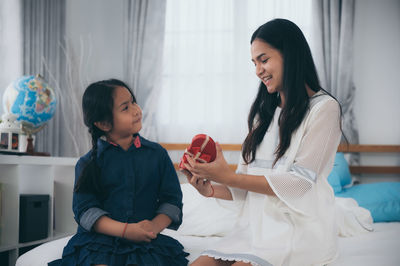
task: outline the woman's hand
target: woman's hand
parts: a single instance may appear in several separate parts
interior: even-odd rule
[[[206,197],[210,197],[213,196],[214,192],[214,189],[211,184],[209,180],[205,179],[200,177],[194,176],[186,169],[180,169],[180,170],[186,177],[189,183],[196,188],[197,191],[202,195]]]
[[[187,155],[186,156],[188,163],[184,163],[185,166],[192,176],[189,178],[188,174],[184,172],[184,173],[188,178],[189,182],[197,188],[195,189],[205,187],[211,186],[211,184],[202,182],[202,178],[226,185],[230,185],[234,180],[235,176],[235,172],[230,168],[225,159],[222,153],[222,149],[218,143],[216,143],[216,158],[213,162],[207,163],[197,163],[194,159]],[[197,178],[192,181],[192,177],[196,177]],[[197,187],[193,184],[199,185]]]
[[[151,240],[156,238],[156,234],[152,231],[148,231],[147,228],[151,228],[150,227],[148,223],[144,223],[140,224],[141,222],[139,223],[129,223],[127,226],[124,236],[127,239],[136,242],[150,242]],[[143,228],[146,227],[146,229]]]
[[[212,197],[214,194],[214,189],[211,184],[210,181],[201,177],[196,176],[192,176],[190,179],[188,178],[189,183],[197,189],[200,194],[206,197]]]

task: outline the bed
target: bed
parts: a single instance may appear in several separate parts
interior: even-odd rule
[[[340,180],[336,182],[342,182],[340,192],[334,188],[338,202],[347,197],[353,197],[368,208],[374,219],[371,232],[366,231],[350,237],[339,237],[339,256],[330,266],[351,266],[355,265],[372,266],[378,265],[393,266],[400,266],[400,199],[400,182],[383,183],[357,185],[346,184],[347,181]],[[189,184],[181,184],[184,197],[183,223],[178,231],[166,229],[162,233],[174,237],[182,243],[186,251],[190,254],[188,258],[190,262],[196,259],[203,250],[212,243],[218,241],[224,234],[233,229],[236,212],[236,206],[229,202],[204,198],[197,194]],[[27,252],[19,257],[16,263],[17,266],[36,266],[47,265],[48,262],[61,257],[63,248],[71,236],[69,236],[43,244]],[[332,172],[345,170],[352,174],[393,174],[399,181],[400,166],[340,166],[335,158],[335,166]],[[385,153],[400,153],[400,146],[364,145],[341,145],[337,151],[342,153],[363,152],[378,154]],[[163,146],[169,150],[182,150],[187,146],[183,144],[164,144]],[[380,199],[384,197],[385,203],[379,202],[379,210],[372,209],[371,200]],[[240,145],[223,145],[223,150],[240,151]],[[375,195],[375,191],[381,191],[380,195]],[[200,224],[198,217],[203,217]],[[383,188],[380,184],[386,184]],[[381,186],[375,188],[376,184]]]
[[[354,266],[358,265],[369,266],[396,266],[400,265],[400,256],[399,252],[400,240],[400,223],[396,222],[390,223],[380,223],[374,224],[375,231],[354,237],[343,238],[339,238],[339,256],[337,260],[329,265],[336,266]],[[62,249],[68,241],[70,237],[67,237],[46,243],[22,255],[17,261],[16,266],[32,266],[47,265],[47,262],[61,257]],[[183,236],[176,232],[166,229],[164,233],[178,239],[190,254],[189,261],[194,261],[205,247],[219,239],[218,236],[205,237],[189,236]]]

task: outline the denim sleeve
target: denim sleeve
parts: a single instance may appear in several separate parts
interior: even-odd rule
[[[109,213],[99,208],[95,208],[95,207],[89,209],[82,214],[80,218],[80,223],[79,223],[85,230],[90,231],[91,231],[94,224],[101,216],[106,215]]]
[[[156,212],[164,214],[168,216],[173,222],[167,227],[170,229],[177,230],[182,222],[182,193],[179,181],[175,170],[172,162],[168,155],[167,151],[163,148],[162,153],[161,171],[160,175],[162,179],[161,182],[161,187],[159,196],[159,200],[160,204]]]
[[[91,193],[75,192],[73,194],[73,206],[74,218],[77,223],[86,230],[90,229],[93,224],[101,215],[94,220],[95,216],[101,212],[95,211],[88,211],[91,209],[95,208],[102,211],[102,205],[95,194]],[[81,174],[84,168],[90,161],[87,157],[82,157],[77,163],[75,169],[75,185],[77,180]],[[90,221],[93,222],[90,227]],[[84,224],[80,223],[84,220]],[[103,215],[106,213],[104,211]]]
[[[168,216],[172,221],[174,223],[179,223],[181,219],[180,217],[181,211],[178,207],[169,203],[162,203],[156,212],[160,214],[164,214]]]

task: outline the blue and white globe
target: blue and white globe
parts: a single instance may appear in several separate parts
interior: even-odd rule
[[[52,88],[51,89],[42,77],[30,75],[32,76],[24,76],[12,82],[5,90],[3,96],[3,102],[4,112],[7,114],[12,114],[16,116],[16,121],[31,129],[39,128],[53,117],[55,112],[57,103],[56,96]]]

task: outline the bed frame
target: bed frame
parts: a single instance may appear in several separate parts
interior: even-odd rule
[[[375,145],[353,144],[340,144],[338,148],[338,152],[349,153],[376,153],[380,154],[385,153],[400,153],[400,145]],[[400,166],[370,166],[354,165],[350,165],[350,172],[353,174],[400,174]],[[180,150],[184,151],[190,144],[184,143],[160,143],[165,149],[170,150]],[[241,151],[241,144],[221,144],[222,149],[225,151]],[[235,170],[236,170],[238,164],[230,164],[230,167]],[[178,169],[178,163],[174,163],[175,169]]]

